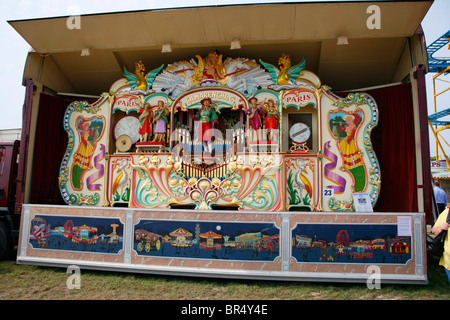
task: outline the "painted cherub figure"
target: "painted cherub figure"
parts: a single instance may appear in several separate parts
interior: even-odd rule
[[[225,78],[225,68],[223,67],[222,60],[222,56],[220,56],[214,51],[209,53],[205,64],[204,75],[203,79],[214,79],[220,82],[222,80]]]
[[[222,55],[219,55],[217,52],[213,51],[208,54],[206,61],[200,56],[196,55],[198,63],[194,70],[194,74],[190,78],[191,83],[195,86],[204,80],[210,79],[218,81],[220,84],[225,85],[228,79],[225,68],[222,61]]]

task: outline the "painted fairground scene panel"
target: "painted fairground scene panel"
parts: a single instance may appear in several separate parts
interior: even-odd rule
[[[411,236],[397,236],[397,225],[347,225],[325,224],[299,224],[292,231],[292,256],[300,263],[314,263],[319,262],[342,263],[365,263],[388,264],[404,264],[412,258]]]
[[[280,230],[272,223],[250,223],[212,222],[174,221],[148,220],[142,220],[134,227],[134,243],[133,247],[137,254],[143,256],[182,258],[239,260],[273,262],[280,254]]]
[[[83,217],[55,216],[37,215],[30,221],[29,242],[33,248],[40,249],[86,252],[117,254],[123,247],[123,225],[119,219],[109,218],[95,218]]]

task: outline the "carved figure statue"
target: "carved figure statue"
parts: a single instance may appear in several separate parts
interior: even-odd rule
[[[274,101],[270,98],[264,105],[263,107],[266,114],[264,122],[264,129],[266,129],[268,133],[269,139],[271,141],[276,141],[276,135],[278,128],[279,130],[278,123],[279,120],[278,111]]]
[[[244,75],[243,78],[241,75],[252,68],[258,67],[256,63],[251,61],[248,59],[236,58],[238,59],[231,59],[229,58],[225,60],[224,64],[228,78],[226,85],[230,88],[237,89],[243,86],[245,94],[247,91],[247,79]]]
[[[283,85],[294,84],[296,79],[297,79],[301,72],[304,68],[306,64],[305,58],[298,64],[292,67],[291,66],[291,61],[289,55],[283,54],[278,61],[278,68],[272,64],[266,63],[259,59],[259,61],[269,73],[274,83],[278,85]]]
[[[186,61],[180,61],[174,63],[170,65],[164,70],[156,77],[152,87],[154,90],[163,92],[172,97],[177,96],[182,93],[192,88],[193,84],[192,84],[190,79],[194,73],[195,66],[194,63]]]
[[[200,55],[196,55],[198,62],[193,74],[190,79],[193,85],[198,85],[202,81],[208,79],[212,79],[218,81],[220,84],[225,85],[227,81],[228,77],[224,68],[222,60],[222,55],[219,55],[214,51],[209,53],[205,63]]]
[[[261,140],[260,131],[260,130],[262,126],[261,116],[262,116],[264,112],[263,110],[258,103],[256,97],[253,97],[249,99],[250,105],[246,112],[249,125],[250,125],[250,131],[251,135],[250,140],[252,141]]]
[[[146,74],[146,70],[145,66],[141,60],[135,64],[135,70],[134,74],[130,72],[124,67],[124,74],[133,90],[137,90],[144,91],[148,90],[152,84],[157,74],[163,69],[164,65],[152,70]]]
[[[136,88],[139,90],[146,90],[147,88],[147,82],[145,78],[145,74],[146,70],[145,65],[141,62],[143,61],[140,61],[135,64],[135,74],[137,78],[136,81]]]
[[[196,115],[194,115],[194,120],[200,121],[199,132],[199,139],[202,143],[206,151],[210,153],[212,152],[213,124],[218,124],[218,116],[213,106],[215,105],[210,98],[205,98],[201,100],[202,107]]]
[[[147,142],[148,140],[149,134],[151,133],[152,113],[150,112],[151,106],[149,103],[145,103],[143,107],[139,110],[140,116],[139,115],[140,126],[139,130],[140,138],[140,142]]]
[[[155,142],[164,142],[167,129],[168,118],[167,115],[169,114],[170,110],[165,106],[163,101],[161,99],[158,103],[158,104],[154,110],[153,123],[155,123],[154,132],[154,137],[152,141]]]
[[[268,72],[254,60],[246,58],[228,58],[221,64],[221,57],[211,57],[210,62],[216,61],[216,69],[212,68],[205,75],[205,61],[198,55],[196,56],[197,62],[194,58],[189,61],[179,61],[169,65],[161,73],[157,75],[153,83],[152,87],[155,91],[165,93],[175,99],[184,92],[199,84],[210,76],[210,78],[224,85],[241,93],[245,96],[251,96],[255,91],[273,84],[273,82]],[[224,72],[225,76],[221,79],[214,77],[216,73],[222,74]],[[220,65],[224,66],[225,72],[221,66]]]

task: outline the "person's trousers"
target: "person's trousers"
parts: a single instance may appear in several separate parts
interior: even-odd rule
[[[437,203],[439,213],[438,211],[438,215],[439,214],[443,212],[446,208],[446,203]]]

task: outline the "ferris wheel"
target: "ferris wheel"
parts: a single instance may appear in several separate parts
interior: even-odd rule
[[[72,220],[68,220],[64,225],[64,237],[69,239],[73,237],[72,236],[74,224]]]
[[[347,230],[344,229],[339,231],[336,237],[336,243],[339,245],[343,245],[344,247],[348,247],[350,242],[349,239],[349,234]]]

